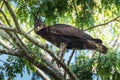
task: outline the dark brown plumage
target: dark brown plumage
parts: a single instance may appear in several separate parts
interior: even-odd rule
[[[85,32],[81,30],[73,27],[69,25],[63,24],[57,24],[50,26],[48,26],[48,27],[43,24],[40,22],[38,21],[40,20],[35,20],[35,26],[34,24],[35,28],[34,26],[35,33],[42,37],[43,38],[50,42],[58,47],[60,47],[60,46],[63,42],[66,45],[65,48],[70,49],[84,50],[88,49],[90,50],[94,50],[98,51],[102,53],[106,53],[107,52],[107,48],[103,45],[102,46],[102,41],[99,39],[95,39],[93,38],[89,35],[85,33],[83,33]]]

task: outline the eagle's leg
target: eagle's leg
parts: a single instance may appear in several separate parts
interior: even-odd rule
[[[60,60],[62,60],[65,53],[67,49],[66,50],[67,44],[63,43],[60,43],[60,50],[57,54],[60,58]]]
[[[65,53],[67,49],[66,50],[67,44],[63,43],[60,43],[60,49],[58,53],[57,54],[60,60],[60,61],[64,62],[63,58]],[[57,61],[58,67],[61,67],[58,62]]]
[[[57,56],[58,56],[60,60],[64,62],[63,57],[67,49],[66,50],[67,44],[63,43],[60,43],[60,48],[58,52],[57,51]],[[52,60],[53,63],[55,61],[53,57]],[[57,63],[58,65],[58,67],[60,67],[59,63]]]

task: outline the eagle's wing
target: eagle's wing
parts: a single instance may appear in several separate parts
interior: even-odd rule
[[[94,39],[92,37],[85,33],[81,30],[73,27],[69,25],[63,24],[55,24],[57,25],[50,26],[50,31],[55,34],[58,35],[69,37],[71,37],[83,39],[91,39],[89,40]]]

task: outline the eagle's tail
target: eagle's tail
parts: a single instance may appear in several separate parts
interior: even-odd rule
[[[106,52],[107,54],[107,50],[108,48],[103,45],[99,44],[95,45],[97,46],[97,49],[96,50],[100,52],[105,54]]]
[[[103,45],[99,43],[95,43],[94,41],[88,40],[86,44],[84,45],[84,49],[88,49],[95,50],[99,52],[104,53],[104,54],[108,52],[107,51],[108,48]]]

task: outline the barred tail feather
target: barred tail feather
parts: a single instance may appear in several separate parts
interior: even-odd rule
[[[98,45],[96,50],[102,53],[106,54],[107,53],[107,49],[109,49],[103,45],[98,44]]]
[[[96,50],[97,51],[101,53],[105,53],[103,54],[107,53],[107,50],[108,48],[103,45],[99,43],[95,43],[94,41],[89,40],[88,39],[84,45],[84,49]]]

